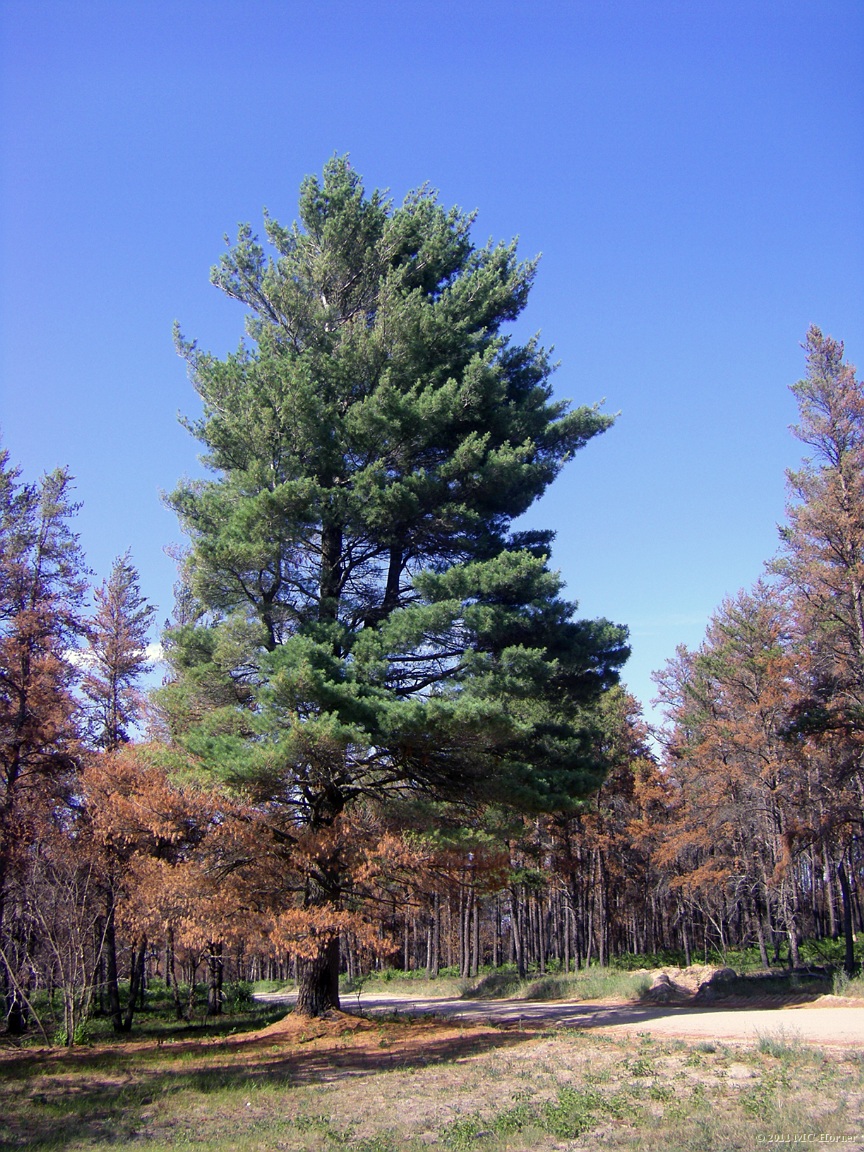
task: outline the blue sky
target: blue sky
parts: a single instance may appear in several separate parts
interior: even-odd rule
[[[259,227],[263,206],[284,223],[294,218],[299,181],[335,153],[348,153],[369,187],[389,187],[396,198],[428,180],[446,203],[478,210],[477,241],[518,235],[523,256],[542,255],[537,283],[516,335],[539,331],[562,363],[554,379],[557,395],[622,413],[615,427],[577,456],[527,519],[558,531],[554,559],[584,615],[609,617],[630,626],[634,652],[624,680],[645,703],[652,697],[650,674],[683,642],[696,644],[720,599],[752,583],[773,551],[784,505],[784,472],[801,454],[788,429],[796,411],[787,387],[804,372],[800,343],[811,322],[846,342],[849,359],[864,363],[864,8],[854,0],[682,2],[338,2],[5,0],[0,10],[0,419],[3,441],[28,478],[65,463],[77,478],[82,542],[100,579],[116,555],[131,547],[145,594],[168,616],[175,568],[164,547],[182,539],[158,495],[195,468],[196,445],[177,423],[177,411],[195,412],[195,398],[171,341],[172,321],[217,353],[237,346],[242,311],[208,284],[208,270],[241,220]]]

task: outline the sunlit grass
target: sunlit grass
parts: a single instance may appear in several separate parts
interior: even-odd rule
[[[864,1063],[858,1055],[826,1054],[801,1044],[792,1033],[768,1033],[749,1046],[667,1041],[648,1035],[621,1037],[569,1029],[529,1032],[402,1022],[369,1024],[354,1034],[337,1030],[303,1044],[298,1033],[271,1033],[247,1043],[212,1036],[170,1044],[155,1041],[61,1053],[5,1052],[0,1057],[0,1146],[44,1152],[84,1152],[142,1144],[151,1152],[194,1145],[199,1152],[258,1152],[279,1148],[291,1152],[416,1152],[429,1147],[507,1152],[549,1152],[574,1140],[613,1150],[675,1152],[751,1149],[773,1135],[811,1133],[837,1138],[856,1134],[864,1092]]]
[[[612,968],[591,967],[587,970],[569,974],[551,974],[522,979],[513,971],[500,969],[462,987],[462,995],[466,998],[515,998],[531,1000],[578,1000],[615,999],[626,1001],[637,1001],[647,990],[652,982],[645,973],[623,971]]]

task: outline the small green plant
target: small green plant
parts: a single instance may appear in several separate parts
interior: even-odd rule
[[[398,1146],[389,1134],[382,1134],[371,1137],[363,1138],[351,1142],[349,1146],[352,1152],[398,1152]]]
[[[777,1059],[785,1059],[797,1055],[801,1052],[802,1042],[799,1034],[782,1026],[775,1030],[763,1034],[757,1032],[757,1050],[761,1053]]]
[[[246,981],[237,980],[226,984],[223,991],[224,995],[223,1006],[225,1011],[231,1013],[241,1012],[249,1008],[253,1002],[253,985]]]
[[[653,1084],[649,1089],[649,1098],[655,1101],[666,1103],[674,1098],[674,1091],[670,1087],[658,1084]]]
[[[75,1025],[70,1045],[68,1033],[66,1027],[61,1027],[56,1030],[52,1038],[53,1045],[60,1047],[78,1046],[89,1044],[92,1040],[93,1029],[89,1020],[80,1021]]]
[[[631,1075],[635,1077],[647,1077],[654,1075],[654,1069],[650,1061],[643,1056],[632,1061],[628,1066]]]
[[[832,990],[834,995],[844,997],[847,995],[847,991],[851,982],[851,977],[842,969],[834,972],[832,982]]]
[[[511,1108],[505,1110],[498,1114],[491,1123],[497,1134],[505,1136],[520,1132],[536,1123],[536,1111],[526,1100],[522,1100]]]
[[[485,1126],[479,1115],[470,1115],[460,1117],[446,1126],[442,1133],[442,1139],[446,1147],[456,1149],[460,1152],[475,1147],[478,1140],[484,1136],[492,1136],[492,1131]]]
[[[850,998],[864,999],[864,976],[860,975],[851,977],[841,969],[833,973],[832,990],[835,995]]]
[[[580,1136],[596,1125],[595,1113],[604,1110],[603,1098],[592,1092],[581,1092],[569,1087],[564,1087],[559,1092],[556,1101],[545,1104],[540,1117],[544,1129],[550,1134],[561,1138],[570,1139]]]

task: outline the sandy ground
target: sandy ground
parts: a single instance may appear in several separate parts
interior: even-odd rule
[[[799,1041],[823,1046],[864,1049],[864,1004],[828,995],[808,1003],[771,1006],[745,1001],[725,1001],[722,1006],[648,1005],[590,1001],[461,1000],[450,998],[419,998],[393,993],[343,995],[342,1006],[346,1012],[363,1014],[396,1013],[443,1016],[468,1022],[513,1023],[534,1027],[545,1024],[562,1027],[610,1029],[614,1032],[641,1032],[668,1037],[753,1043],[762,1037],[781,1038],[789,1042]],[[278,993],[263,995],[261,999],[291,1004],[294,995]]]

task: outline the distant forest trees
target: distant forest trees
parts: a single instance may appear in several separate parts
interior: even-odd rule
[[[653,742],[636,702],[616,682],[627,651],[625,630],[606,621],[578,621],[549,565],[550,534],[511,534],[510,523],[547,487],[568,455],[609,424],[599,413],[552,402],[547,358],[535,343],[513,347],[500,329],[522,309],[533,273],[507,245],[473,248],[467,218],[421,191],[397,209],[364,189],[346,161],[333,161],[301,190],[301,226],[266,225],[277,256],[269,259],[248,229],[214,272],[215,283],[248,305],[248,346],[221,362],[180,341],[205,407],[192,432],[204,443],[215,479],[181,486],[171,499],[191,537],[175,617],[164,638],[170,675],[148,701],[139,690],[152,614],[129,555],[120,557],[90,607],[66,472],[29,484],[0,456],[0,975],[8,1032],[39,1027],[41,996],[61,997],[69,1045],[93,1012],[128,1032],[148,981],[157,976],[173,989],[178,1018],[189,1013],[196,979],[207,977],[209,1013],[221,1012],[227,981],[297,977],[302,1011],[315,1016],[339,1004],[338,979],[385,963],[435,974],[511,964],[521,973],[607,964],[626,954],[672,954],[686,961],[757,947],[763,964],[800,964],[804,938],[844,940],[846,971],[856,968],[855,933],[862,930],[862,740],[864,736],[864,392],[839,343],[810,329],[806,378],[794,386],[807,458],[789,478],[789,504],[779,552],[758,584],[721,605],[697,651],[682,649],[656,677],[668,724]]]

